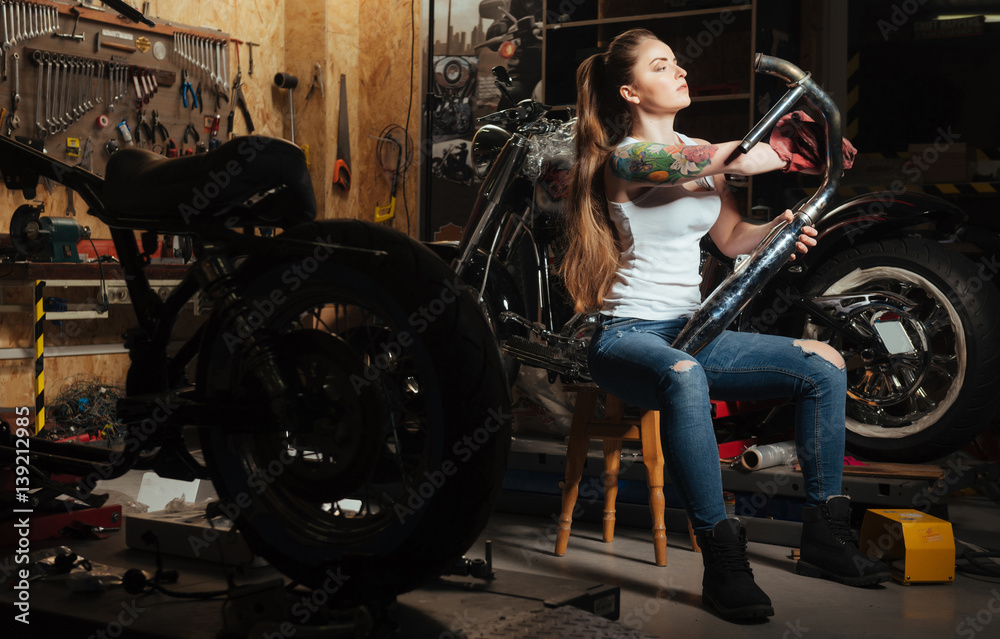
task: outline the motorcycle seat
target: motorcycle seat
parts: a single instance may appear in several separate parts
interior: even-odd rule
[[[114,153],[107,163],[102,198],[106,210],[102,216],[109,225],[130,228],[156,227],[163,231],[190,232],[192,226],[273,226],[283,228],[315,219],[317,206],[304,154],[301,148],[285,140],[261,136],[244,136],[226,142],[213,151],[170,159],[148,150],[129,147]]]

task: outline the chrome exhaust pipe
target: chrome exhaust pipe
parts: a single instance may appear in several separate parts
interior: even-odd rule
[[[750,300],[786,263],[796,250],[796,243],[805,225],[814,226],[821,220],[839,185],[844,168],[841,116],[836,105],[808,74],[789,62],[772,56],[757,54],[754,65],[755,72],[777,76],[788,83],[789,91],[751,131],[734,154],[745,153],[762,139],[780,118],[791,109],[800,97],[805,97],[823,116],[827,141],[826,173],[823,183],[816,193],[793,211],[793,221],[780,223],[767,235],[748,257],[738,263],[734,270],[703,303],[671,345],[693,356],[729,326]]]

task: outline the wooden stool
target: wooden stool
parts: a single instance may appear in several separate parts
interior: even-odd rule
[[[565,481],[562,496],[562,509],[558,528],[555,552],[556,556],[564,556],[568,545],[572,521],[572,515],[578,496],[579,486],[591,439],[602,439],[605,459],[603,541],[612,543],[614,536],[618,479],[623,441],[641,441],[643,460],[646,467],[653,535],[655,562],[657,566],[666,566],[665,502],[663,494],[664,476],[664,462],[660,437],[659,410],[641,410],[638,418],[625,416],[625,405],[622,400],[594,385],[574,385],[566,390],[577,390],[577,395],[567,448]],[[605,416],[602,420],[593,418],[598,394],[605,394]],[[693,551],[700,552],[694,532],[688,519],[688,530]]]

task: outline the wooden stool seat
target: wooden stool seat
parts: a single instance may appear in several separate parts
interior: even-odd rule
[[[558,527],[555,554],[564,557],[568,544],[572,521],[572,514],[579,494],[579,486],[591,439],[603,440],[604,464],[604,497],[603,541],[613,542],[622,441],[636,441],[641,443],[643,460],[646,469],[652,525],[655,562],[657,566],[666,566],[666,537],[663,488],[664,482],[664,462],[660,437],[659,410],[640,410],[638,417],[626,416],[625,403],[619,398],[593,385],[573,385],[566,389],[578,391],[567,448],[565,480],[562,495],[562,509]],[[605,418],[596,420],[594,415],[597,399],[602,393],[605,397]],[[700,552],[693,529],[688,520],[688,531],[693,550]]]

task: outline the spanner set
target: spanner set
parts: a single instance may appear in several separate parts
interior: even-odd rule
[[[0,0],[0,28],[2,32],[2,80],[9,100],[0,99],[0,134],[15,138],[59,157],[80,158],[87,149],[86,165],[99,174],[108,157],[122,147],[139,144],[169,156],[209,150],[217,140],[220,108],[230,100],[229,52],[230,38],[222,32],[160,23],[155,29],[122,22],[115,13],[98,11],[88,6],[32,0]],[[149,135],[149,114],[153,116],[156,137]]]

